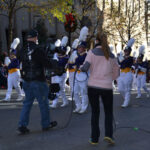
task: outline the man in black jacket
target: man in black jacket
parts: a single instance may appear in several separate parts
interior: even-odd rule
[[[24,100],[20,118],[19,123],[18,131],[20,134],[24,134],[29,132],[29,130],[27,127],[29,123],[29,116],[31,108],[35,98],[36,98],[39,104],[41,115],[41,122],[42,128],[43,130],[47,130],[57,125],[57,122],[51,122],[50,119],[49,112],[48,91],[48,87],[46,82],[45,73],[45,68],[58,68],[57,61],[52,59],[51,60],[47,57],[43,47],[41,47],[37,44],[38,40],[38,34],[36,30],[32,30],[28,32],[27,40],[27,44],[24,48],[17,52],[17,57],[20,61],[22,64],[22,77],[24,81],[23,82],[23,88],[25,92],[25,98]]]

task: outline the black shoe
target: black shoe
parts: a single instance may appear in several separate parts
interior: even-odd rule
[[[89,140],[89,143],[92,145],[98,145],[98,140],[94,141],[93,141],[91,137]]]
[[[47,131],[52,128],[57,126],[57,122],[56,121],[52,121],[54,122],[51,122],[49,126],[41,129],[44,131]]]
[[[17,129],[17,133],[20,135],[29,133],[31,131],[26,127],[22,126]]]

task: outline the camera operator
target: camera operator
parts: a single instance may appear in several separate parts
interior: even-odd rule
[[[25,98],[23,104],[23,106],[20,117],[18,131],[19,134],[24,134],[29,133],[29,129],[27,127],[29,123],[29,116],[31,108],[35,98],[36,98],[39,104],[41,115],[41,123],[43,131],[45,131],[57,125],[56,121],[51,122],[50,119],[49,112],[48,91],[48,87],[46,81],[45,72],[45,68],[58,68],[57,61],[52,59],[48,59],[48,58],[45,52],[44,48],[38,45],[38,33],[37,31],[32,29],[33,30],[30,30],[27,36],[27,45],[17,52],[17,57],[22,63],[22,77],[24,81],[23,82],[23,88],[25,92]]]

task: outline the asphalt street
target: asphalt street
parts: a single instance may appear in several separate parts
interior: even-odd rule
[[[136,91],[132,91],[132,94],[130,106],[127,108],[121,108],[120,105],[122,104],[123,100],[118,92],[114,92],[114,135],[116,144],[114,146],[110,146],[103,141],[104,135],[104,116],[102,103],[101,105],[100,126],[101,130],[101,134],[98,146],[89,145],[88,141],[90,134],[90,117],[91,111],[89,106],[87,113],[82,115],[77,114],[73,114],[71,118],[70,124],[65,128],[64,127],[68,121],[72,110],[71,103],[67,107],[63,108],[51,109],[50,112],[51,120],[55,120],[58,121],[58,126],[55,128],[46,132],[42,132],[40,124],[40,113],[38,105],[36,101],[35,102],[32,109],[30,119],[30,123],[28,127],[31,131],[31,133],[27,135],[21,136],[17,135],[16,131],[20,113],[22,106],[22,102],[16,102],[16,94],[14,89],[11,101],[6,103],[0,100],[0,150],[150,150],[150,98],[147,98],[144,92],[141,99],[135,99],[136,95]],[[0,90],[0,99],[3,99],[5,96],[6,90]]]

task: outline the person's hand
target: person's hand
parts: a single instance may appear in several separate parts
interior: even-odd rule
[[[55,53],[54,52],[53,59],[58,61],[58,55],[59,54]]]

